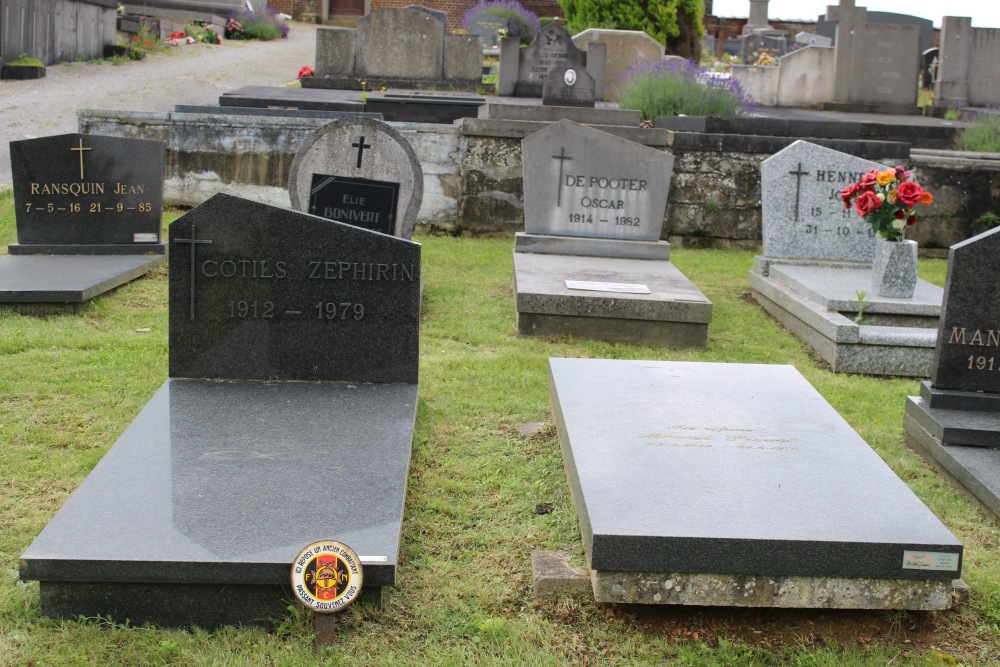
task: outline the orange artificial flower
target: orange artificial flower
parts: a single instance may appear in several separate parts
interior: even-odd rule
[[[925,205],[929,205],[933,203],[933,195],[929,191],[923,190],[918,201],[921,204]]]

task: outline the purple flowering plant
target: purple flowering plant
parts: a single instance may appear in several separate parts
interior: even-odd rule
[[[477,15],[484,13],[492,17],[501,19],[506,21],[507,36],[518,38],[521,44],[530,44],[540,27],[539,19],[536,14],[527,9],[516,0],[488,0],[474,5],[465,12],[462,22],[463,29],[467,31]]]
[[[653,120],[658,116],[675,116],[679,115],[731,117],[749,114],[753,107],[753,99],[739,82],[726,74],[711,71],[690,61],[670,58],[662,61],[639,60],[629,66],[611,90],[612,99],[618,102],[621,108],[639,110],[645,120]]]

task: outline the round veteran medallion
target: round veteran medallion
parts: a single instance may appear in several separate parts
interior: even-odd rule
[[[356,599],[362,588],[363,573],[360,560],[355,552],[349,547],[336,541],[325,540],[312,543],[300,552],[293,562],[291,574],[291,584],[296,597],[301,603],[318,613],[332,613],[341,611]]]

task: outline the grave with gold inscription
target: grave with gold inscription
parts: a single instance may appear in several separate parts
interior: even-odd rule
[[[904,419],[907,444],[944,471],[989,511],[1000,518],[1000,286],[996,279],[1000,266],[1000,229],[994,229],[957,244],[950,248],[942,318],[938,334],[931,380],[921,383],[919,396],[908,396]]]
[[[792,608],[941,610],[951,608],[961,572],[964,547],[794,367],[773,365],[555,358],[549,360],[550,400],[595,596],[598,602]]]
[[[518,335],[566,335],[607,341],[682,347],[705,347],[713,303],[669,261],[670,244],[660,240],[673,164],[673,155],[564,119],[523,140],[525,232],[516,234],[513,257]]]
[[[99,617],[176,626],[273,625],[288,614],[291,563],[305,546],[319,540],[337,540],[358,553],[368,598],[395,583],[402,517],[417,400],[420,293],[420,246],[416,243],[306,214],[219,194],[170,225],[169,379],[20,558],[20,577],[39,581],[42,612],[60,618]]]
[[[68,303],[84,301],[146,274],[165,260],[165,248],[160,239],[164,162],[163,142],[79,134],[70,134],[11,142],[10,149],[18,242],[7,247],[9,254],[0,258],[0,303]]]

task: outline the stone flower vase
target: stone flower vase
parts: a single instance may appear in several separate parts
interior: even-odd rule
[[[873,268],[872,286],[875,293],[881,296],[896,298],[909,298],[913,296],[917,280],[917,242],[912,240],[891,241],[876,236],[876,241]]]

